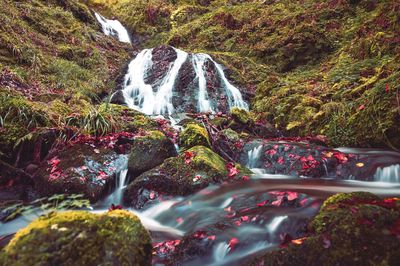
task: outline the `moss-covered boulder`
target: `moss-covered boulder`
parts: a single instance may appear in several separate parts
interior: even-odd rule
[[[2,255],[2,265],[126,265],[151,265],[151,252],[152,248],[150,236],[137,217],[128,211],[117,210],[99,215],[83,211],[73,211],[49,214],[34,221],[25,228],[19,231],[5,248]]]
[[[231,109],[231,115],[235,122],[245,125],[250,123],[252,120],[250,116],[250,114],[247,110],[235,107]]]
[[[34,177],[35,186],[41,195],[46,196],[50,196],[54,194],[83,194],[89,199],[94,202],[105,196],[113,185],[118,170],[117,168],[119,156],[114,150],[104,147],[94,147],[84,144],[77,144],[70,147],[66,148],[54,155],[49,156],[40,166]]]
[[[195,146],[177,157],[166,159],[163,164],[156,168],[144,173],[133,181],[127,188],[124,195],[124,201],[127,205],[142,208],[148,202],[156,202],[163,196],[181,196],[191,194],[204,188],[213,183],[219,183],[225,180],[231,180],[240,179],[243,175],[247,175],[251,173],[246,169],[236,166],[238,173],[230,176],[225,160],[209,148],[202,146]]]
[[[356,192],[344,194],[338,194],[326,200],[319,213],[311,222],[309,226],[311,231],[310,235],[306,238],[302,244],[296,245],[291,244],[288,248],[267,253],[264,257],[256,260],[254,264],[263,261],[267,265],[398,265],[400,258],[399,226],[400,222],[400,201],[396,199],[380,199],[374,195],[366,192]]]
[[[189,123],[185,128],[179,137],[179,143],[182,150],[186,150],[191,148],[195,146],[200,146],[211,147],[207,131],[206,130],[203,126],[197,125],[199,124]]]
[[[176,156],[177,154],[175,147],[171,140],[166,137],[162,132],[158,131],[151,131],[147,136],[138,137],[134,140],[132,148],[129,159],[129,170],[135,177],[163,163],[165,159]]]

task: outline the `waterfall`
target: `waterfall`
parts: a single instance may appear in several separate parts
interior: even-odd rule
[[[214,112],[214,111],[211,106],[211,104],[208,98],[207,87],[207,82],[205,74],[205,63],[207,59],[211,59],[209,55],[203,54],[194,54],[192,60],[193,58],[193,66],[196,73],[196,77],[199,81],[198,86],[199,86],[198,101],[198,108],[200,112]]]
[[[104,202],[99,205],[103,206],[108,207],[112,204],[116,205],[121,204],[122,206],[123,192],[127,182],[128,164],[128,156],[126,155],[120,155],[120,156],[117,160],[116,165],[118,173],[117,174],[116,180],[116,184],[114,192],[107,197],[104,201]]]
[[[174,106],[172,104],[172,96],[174,84],[182,64],[186,61],[188,55],[186,52],[176,49],[177,54],[177,58],[170,68],[167,74],[162,80],[158,89],[154,92],[152,86],[145,83],[145,77],[147,73],[151,68],[152,64],[152,49],[145,49],[137,55],[135,59],[129,64],[128,71],[125,77],[123,93],[126,104],[131,108],[135,109],[149,115],[162,114],[172,114],[174,110]]]
[[[260,145],[248,151],[248,161],[246,166],[251,169],[254,168],[256,168],[259,158],[260,160],[261,153],[263,146],[264,145]]]
[[[378,167],[374,176],[374,181],[384,182],[389,183],[400,183],[400,164],[396,164],[394,165],[383,167]]]
[[[101,15],[95,12],[95,16],[98,22],[101,24],[102,28],[104,34],[117,37],[120,42],[131,43],[131,41],[128,32],[124,26],[117,20],[110,20],[105,18]]]
[[[145,79],[151,75],[153,63],[152,53],[154,49],[146,49],[140,52],[130,63],[128,67],[128,71],[125,76],[123,89],[122,90],[125,102],[130,108],[135,109],[149,115],[167,114],[170,115],[174,113],[177,106],[173,105],[172,98],[176,92],[174,88],[181,70],[183,64],[190,58],[192,67],[196,76],[194,80],[198,90],[197,95],[192,95],[188,97],[192,99],[197,98],[197,111],[202,112],[216,112],[213,105],[212,100],[216,101],[218,99],[210,99],[207,88],[207,76],[206,61],[211,62],[215,67],[217,74],[221,81],[223,92],[228,97],[228,103],[230,108],[236,107],[248,109],[248,105],[242,98],[240,91],[227,80],[221,65],[217,64],[208,54],[189,54],[179,49],[173,48],[177,55],[175,61],[170,63],[167,72],[161,80],[148,84]]]
[[[224,85],[227,95],[229,99],[229,104],[230,108],[237,107],[248,110],[248,105],[243,99],[241,93],[238,88],[237,88],[230,83],[227,79],[222,68],[222,66],[217,63],[213,60],[211,59],[212,61],[215,65]]]

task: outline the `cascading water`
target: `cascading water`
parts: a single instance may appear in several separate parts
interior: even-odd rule
[[[208,98],[207,87],[207,82],[205,70],[205,63],[207,59],[211,59],[209,58],[211,57],[205,54],[194,54],[192,58],[193,62],[192,62],[196,73],[196,77],[198,80],[199,91],[198,96],[198,108],[200,112],[214,112],[214,111]]]
[[[400,184],[400,164],[394,164],[396,165],[392,165],[384,167],[378,167],[374,176],[374,181]]]
[[[261,145],[258,146],[254,148],[249,151],[248,152],[248,161],[246,166],[251,169],[253,169],[257,167],[258,161],[260,158],[263,146]]]
[[[146,49],[142,51],[133,59],[129,65],[127,74],[125,75],[124,84],[122,92],[124,97],[125,102],[129,107],[137,110],[149,115],[168,114],[170,115],[175,112],[176,107],[173,103],[173,99],[174,93],[177,93],[174,86],[177,80],[183,65],[187,60],[191,60],[191,66],[195,73],[195,86],[197,89],[197,95],[191,95],[190,97],[197,97],[197,112],[214,112],[218,111],[213,105],[208,93],[207,79],[206,62],[210,62],[214,65],[225,94],[227,96],[229,108],[237,107],[241,108],[248,109],[248,105],[243,99],[239,90],[229,82],[225,75],[221,65],[217,64],[208,54],[189,54],[176,48],[172,48],[176,55],[176,59],[170,63],[167,71],[162,79],[153,84],[149,84],[146,80],[153,66],[152,55],[153,49]]]
[[[122,201],[123,193],[125,187],[127,183],[128,167],[128,156],[126,155],[120,155],[115,164],[117,168],[117,174],[116,179],[115,188],[114,192],[109,195],[104,201],[99,204],[99,206],[104,206],[108,207],[112,204],[118,205],[122,205]]]
[[[105,18],[101,15],[95,12],[95,16],[98,22],[101,24],[102,28],[104,34],[117,37],[120,42],[132,43],[131,42],[128,32],[124,26],[117,20],[110,20]]]

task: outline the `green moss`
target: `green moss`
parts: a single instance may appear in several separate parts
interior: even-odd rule
[[[192,147],[200,145],[203,146],[207,147],[211,147],[211,145],[209,139],[208,134],[205,128],[201,126],[196,124],[190,123],[185,128],[181,134],[180,133],[179,140],[180,146],[182,150],[186,150]]]
[[[46,264],[69,265],[107,265],[117,263],[121,265],[151,265],[151,240],[149,234],[141,224],[139,218],[127,211],[116,210],[102,215],[98,215],[82,211],[72,211],[52,214],[39,218],[17,233],[4,250],[4,263],[16,265],[41,265]]]
[[[245,125],[250,123],[253,120],[251,120],[249,112],[244,109],[238,108],[236,107],[231,109],[231,115],[233,119],[237,122]]]

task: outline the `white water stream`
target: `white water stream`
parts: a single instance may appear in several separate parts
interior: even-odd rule
[[[128,32],[124,26],[117,20],[110,20],[95,12],[95,16],[98,22],[101,24],[104,35],[113,36],[117,37],[120,42],[131,43],[131,41]]]

